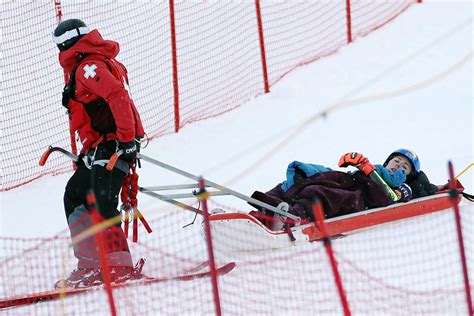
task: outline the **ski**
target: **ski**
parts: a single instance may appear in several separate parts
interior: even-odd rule
[[[36,293],[23,296],[19,296],[3,299],[0,300],[0,310],[2,309],[34,304],[40,302],[50,301],[83,293],[99,290],[104,288],[103,284],[98,286],[81,288],[70,288]],[[211,276],[211,270],[205,270],[207,271],[191,273],[189,272],[181,275],[166,277],[149,277],[132,281],[121,283],[111,284],[113,289],[129,287],[140,285],[145,285],[170,281],[188,281]],[[233,270],[235,266],[235,262],[231,262],[215,268],[218,276],[224,275]]]

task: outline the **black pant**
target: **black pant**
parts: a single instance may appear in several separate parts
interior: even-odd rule
[[[86,196],[91,186],[96,196],[99,213],[106,219],[111,218],[117,215],[118,198],[119,194],[125,174],[121,171],[115,168],[111,171],[106,170],[105,166],[94,165],[90,171],[84,164],[79,163],[77,169],[66,185],[64,201],[66,216],[68,218],[75,208],[81,205],[87,206],[86,200]],[[110,142],[99,145],[95,154],[95,160],[109,159],[115,151],[115,142]]]
[[[83,163],[79,162],[77,169],[66,185],[64,200],[65,211],[71,234],[73,239],[81,233],[90,228],[92,222],[86,211],[87,205],[87,193],[91,187],[96,195],[97,208],[102,217],[106,219],[115,217],[119,214],[117,210],[119,193],[121,188],[125,173],[115,168],[110,172],[104,166],[94,165],[90,171]],[[121,222],[119,220],[116,225],[106,229],[104,236],[105,240],[105,253],[109,255],[108,259],[111,266],[132,266],[132,261],[127,242],[120,227]],[[98,246],[93,236],[73,244],[74,253],[78,260],[78,267],[95,267],[99,266]],[[115,142],[100,144],[95,152],[95,160],[109,159],[115,151]]]

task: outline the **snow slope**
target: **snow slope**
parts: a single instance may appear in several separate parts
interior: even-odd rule
[[[457,173],[474,160],[473,145],[473,33],[473,3],[468,1],[427,1],[421,5],[415,5],[392,23],[344,48],[334,55],[298,69],[273,86],[270,93],[252,100],[238,109],[217,118],[195,123],[175,134],[153,141],[142,153],[232,188],[245,194],[250,194],[255,190],[268,190],[284,178],[287,164],[294,160],[323,164],[334,168],[341,154],[354,150],[364,153],[373,163],[381,163],[392,150],[403,147],[414,149],[420,157],[422,168],[434,183],[445,183],[447,176],[447,159],[453,160]],[[49,236],[67,227],[62,210],[62,193],[70,174],[44,178],[15,190],[1,193],[2,204],[0,236]],[[147,165],[141,172],[141,185],[161,185],[182,182],[182,178]],[[148,216],[158,215],[156,200],[140,197],[141,210]],[[461,179],[469,193],[474,191],[474,172],[469,171]]]

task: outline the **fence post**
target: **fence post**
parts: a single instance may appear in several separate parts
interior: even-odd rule
[[[104,237],[105,231],[99,231],[94,234],[95,241],[98,247],[98,251],[100,264],[102,269],[101,273],[103,278],[103,283],[108,297],[111,314],[113,316],[117,316],[116,310],[111,283],[111,277],[109,264],[105,256],[105,252]],[[102,219],[95,206],[96,204],[96,198],[94,193],[91,190],[87,195],[88,212],[91,217],[92,223],[92,227],[99,225]]]
[[[171,41],[172,55],[173,80],[174,103],[175,125],[175,132],[179,131],[180,124],[179,101],[178,77],[177,53],[176,42],[176,36],[174,8],[174,0],[169,0],[170,20]]]
[[[215,305],[216,311],[216,315],[221,316],[221,310],[217,278],[217,274],[214,256],[213,247],[209,217],[207,202],[207,197],[208,195],[205,189],[204,179],[200,176],[199,183],[199,188],[200,188],[198,196],[199,200],[202,202],[205,228],[206,237],[208,252],[211,277],[212,286]]]
[[[69,132],[70,136],[71,152],[75,155],[77,155],[77,147],[75,138],[75,134],[71,127],[71,122],[69,119]],[[56,13],[56,18],[57,24],[58,24],[62,22],[62,10],[61,1],[59,0],[54,0],[54,2]],[[69,80],[69,76],[65,69],[63,72],[65,85]],[[76,165],[73,161],[72,164],[73,170],[76,170]]]
[[[321,239],[323,240],[327,255],[328,255],[340,298],[344,313],[345,316],[349,316],[351,315],[347,300],[340,275],[338,270],[337,263],[336,259],[335,259],[331,243],[331,241],[328,236],[324,220],[325,218],[323,209],[320,201],[316,201],[313,205],[312,209],[315,221],[315,226],[320,229],[323,238]]]
[[[453,206],[455,216],[457,233],[462,267],[467,305],[468,310],[470,315],[474,315],[474,313],[471,295],[469,278],[465,250],[464,246],[462,230],[460,213],[459,208],[457,201],[459,194],[458,190],[456,189],[456,185],[457,181],[454,177],[454,173],[453,166],[451,161],[448,162],[449,175],[450,181],[449,180],[450,195]]]
[[[264,90],[266,94],[270,91],[269,88],[267,69],[266,59],[266,55],[264,42],[263,27],[259,0],[255,0],[256,10],[258,29],[261,54],[261,58],[263,74],[264,84]]]
[[[351,13],[351,0],[346,0],[346,15],[347,33],[347,42],[348,44],[352,42],[352,32]]]

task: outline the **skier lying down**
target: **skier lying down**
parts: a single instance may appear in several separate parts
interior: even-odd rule
[[[303,220],[313,220],[312,205],[316,199],[321,201],[327,218],[349,214],[367,209],[386,206],[398,202],[405,202],[411,199],[431,195],[444,188],[430,183],[424,172],[420,170],[420,162],[417,155],[412,151],[405,149],[399,149],[391,153],[382,165],[373,165],[360,153],[350,152],[342,156],[338,162],[339,167],[355,166],[359,171],[339,172],[321,165],[309,164],[296,161],[289,164],[287,171],[287,179],[266,193],[255,191],[251,197],[276,207],[282,202],[289,203],[289,213],[297,216]],[[274,213],[251,204],[260,210],[250,212],[250,214],[262,221],[267,227],[271,227]]]

